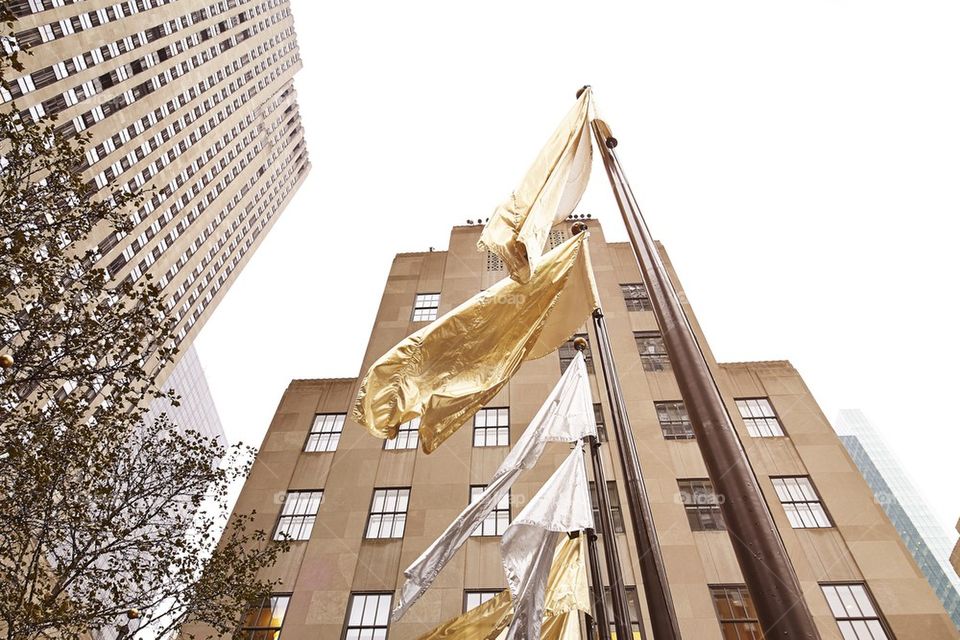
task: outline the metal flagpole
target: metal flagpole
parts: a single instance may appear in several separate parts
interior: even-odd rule
[[[600,444],[595,436],[586,438],[590,444],[590,452],[594,478],[594,483],[599,513],[599,528],[604,540],[603,546],[611,592],[614,616],[614,623],[618,638],[633,638],[625,587],[616,539],[615,527],[607,487],[607,481],[599,451]],[[574,342],[576,351],[585,352],[588,343],[582,338],[577,338]],[[603,592],[604,585],[602,578],[593,584],[595,592]],[[604,628],[609,636],[609,621]]]
[[[645,486],[640,468],[639,457],[626,409],[606,328],[601,310],[597,309],[592,316],[598,341],[598,353],[604,380],[604,384],[611,407],[613,425],[618,444],[621,467],[626,483],[625,487],[630,510],[631,522],[638,551],[641,576],[654,638],[658,640],[680,640],[681,636]]]
[[[607,616],[606,603],[599,557],[597,549],[597,535],[594,529],[588,529],[583,532],[586,537],[591,576],[593,587],[593,623],[598,627],[598,640],[610,640],[610,626]]]
[[[814,640],[820,637],[802,594],[802,590],[761,490],[728,414],[717,385],[639,209],[614,151],[617,142],[604,121],[593,119],[592,127],[612,188],[623,218],[666,348],[710,478],[718,494],[724,498],[720,506],[747,587],[756,607],[760,624],[766,637],[784,640]],[[657,635],[657,640],[671,637]]]

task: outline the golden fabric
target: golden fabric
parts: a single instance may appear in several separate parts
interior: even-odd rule
[[[419,432],[423,452],[430,453],[497,394],[526,359],[538,358],[554,351],[575,332],[589,314],[599,306],[589,258],[586,232],[581,232],[547,254],[529,282],[522,284],[507,278],[475,296],[421,330],[406,338],[376,361],[363,379],[352,413],[354,419],[379,438],[396,438],[399,425],[420,416]]]
[[[586,553],[584,536],[572,539],[565,535],[556,550],[547,585],[544,623],[541,632],[541,640],[577,640],[581,638],[578,611],[590,612],[590,605],[585,560]],[[513,616],[509,590],[504,590],[492,599],[444,623],[422,636],[417,640],[497,640],[507,629]]]
[[[592,160],[591,131],[589,122],[592,103],[591,91],[587,88],[553,134],[508,200],[497,207],[483,231],[477,249],[491,251],[501,257],[512,278],[520,282],[527,282],[539,263],[552,226],[566,219],[578,204],[588,182]]]

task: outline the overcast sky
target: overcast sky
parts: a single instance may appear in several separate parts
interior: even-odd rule
[[[788,359],[799,369],[830,419],[843,407],[863,408],[900,458],[946,528],[960,517],[960,421],[955,410],[958,393],[958,221],[960,159],[959,4],[955,2],[648,3],[559,2],[385,3],[292,0],[304,68],[295,80],[314,169],[196,341],[229,438],[258,445],[284,389],[292,378],[356,376],[394,253],[446,247],[451,225],[487,215],[513,188],[582,85],[592,83],[600,111],[620,141],[619,156],[654,234],[664,242],[719,361]],[[627,239],[599,162],[580,210],[599,218],[609,239]]]

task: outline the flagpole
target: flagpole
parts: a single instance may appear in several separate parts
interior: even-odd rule
[[[603,546],[613,603],[614,621],[618,638],[632,638],[632,633],[629,610],[616,536],[613,514],[607,490],[607,480],[599,450],[601,445],[597,437],[591,436],[585,439],[589,441],[591,459],[599,513],[599,528],[604,540]],[[584,338],[576,338],[573,347],[582,354],[588,346]],[[595,592],[603,593],[604,585],[602,578],[593,584]],[[609,620],[605,629],[609,636]],[[603,611],[606,618],[605,605]]]
[[[597,309],[593,314],[593,322],[597,336],[599,357],[605,388],[611,407],[613,424],[618,444],[621,467],[626,483],[625,488],[630,509],[631,522],[637,547],[640,570],[653,635],[656,640],[680,640],[681,636],[647,493],[640,466],[638,453],[626,409],[609,339],[601,310]]]
[[[605,595],[599,557],[597,549],[597,535],[594,529],[588,529],[583,532],[586,538],[593,591],[593,616],[592,623],[598,627],[598,640],[610,640],[609,622],[607,616]]]
[[[785,640],[812,640],[821,638],[803,596],[802,590],[764,497],[735,430],[714,378],[622,170],[614,149],[618,143],[604,122],[595,118],[591,124],[615,198],[619,207],[688,413],[710,478],[718,495],[723,497],[720,506],[745,583],[756,607],[760,624],[767,638]]]

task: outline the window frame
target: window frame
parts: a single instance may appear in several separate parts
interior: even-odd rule
[[[709,478],[678,478],[677,482],[682,504],[692,532],[710,532],[727,530],[725,519],[719,505],[719,498],[716,493],[716,489],[712,482]],[[685,493],[682,482],[695,483],[705,483],[709,484],[714,502],[704,505],[695,502],[689,503],[684,499]],[[711,520],[715,525],[711,528],[704,528],[702,519],[697,517],[698,526],[694,527],[694,521],[691,517],[691,512],[698,514],[703,513],[711,513]],[[690,496],[695,496],[695,488],[691,490]]]
[[[729,598],[728,591],[734,589],[741,593],[741,597],[746,596],[745,604],[747,601],[754,614],[757,614],[756,605],[753,601],[745,584],[739,584],[726,583],[722,584],[707,584],[711,602],[714,608],[717,621],[721,629],[721,636],[725,638],[724,627],[728,625],[735,626],[737,637],[740,637],[740,632],[739,625],[746,624],[751,624],[755,625],[760,639],[764,637],[758,618],[736,618],[726,619],[722,618],[721,613],[718,607],[715,592],[722,589],[724,592],[725,597]]]
[[[845,622],[866,621],[876,620],[885,636],[882,640],[896,640],[894,635],[869,587],[865,581],[829,581],[827,582],[818,582],[822,594],[827,603],[833,618],[842,636],[847,637],[840,623]],[[856,617],[845,616],[838,617],[824,587],[860,587],[873,611],[874,616]],[[861,602],[853,595],[857,607],[862,610]],[[841,597],[841,605],[844,606]],[[869,631],[873,636],[873,630]]]
[[[368,509],[368,517],[365,524],[363,540],[402,540],[405,533],[406,521],[409,510],[409,504],[411,492],[411,486],[403,487],[375,487],[372,493],[370,503]],[[406,491],[406,508],[402,511],[382,511],[374,512],[373,509],[376,502],[377,493],[381,491],[385,492],[396,491]],[[382,517],[377,531],[377,535],[373,536],[370,535],[370,528],[374,515]],[[392,516],[389,536],[382,535],[384,524],[383,516],[386,515]],[[396,525],[397,516],[402,514],[403,518],[400,535],[393,535]],[[384,495],[384,506],[389,495],[390,494]],[[397,497],[398,501],[400,496],[398,493]]]
[[[644,371],[650,373],[654,373],[668,371],[672,371],[672,364],[669,358],[663,337],[662,332],[658,331],[633,331],[636,348]],[[646,353],[641,351],[639,339],[658,338],[663,348],[662,352]]]
[[[469,537],[482,538],[492,538],[501,537],[512,522],[512,490],[508,490],[506,493],[477,527],[471,531]],[[474,498],[473,493],[474,489],[480,489],[480,494],[490,485],[486,484],[470,484],[468,488],[468,505],[474,503]],[[499,514],[506,512],[506,522],[501,533]],[[487,522],[492,522],[494,533],[485,533]],[[506,508],[500,505],[506,499]]]
[[[770,438],[787,437],[787,433],[782,420],[769,396],[756,396],[752,397],[740,397],[734,398],[734,403],[737,408],[737,412],[743,422],[749,437],[754,438]],[[762,401],[769,407],[771,415],[753,416],[744,416],[740,404],[742,402],[749,402],[751,401],[757,402]],[[755,421],[763,418],[765,427],[769,428],[769,420],[774,420],[780,433],[776,434],[766,435],[756,428]]]
[[[470,610],[483,604],[499,595],[505,591],[505,588],[494,589],[474,588],[466,588],[463,590],[462,613],[465,613]],[[468,595],[478,595],[482,596],[489,593],[490,597],[485,600],[481,600],[481,602],[473,607],[468,607]]]
[[[510,424],[510,410],[509,406],[501,407],[495,406],[493,407],[483,407],[476,412],[473,417],[472,444],[472,448],[486,448],[509,447],[511,443]],[[485,424],[481,426],[477,425],[477,418],[483,413],[485,423],[488,421],[488,412],[496,412],[497,425],[492,426]],[[500,411],[506,411],[506,425],[499,425]],[[489,444],[491,431],[495,432],[494,436],[496,444]],[[484,444],[477,444],[478,433],[482,433]],[[506,436],[506,443],[501,442],[501,434],[505,432]]]
[[[262,626],[258,625],[246,626],[245,623],[255,604],[250,603],[241,620],[238,633],[240,636],[248,640],[260,637],[256,634],[267,633],[273,633],[273,640],[274,640],[280,635],[290,603],[293,593],[283,593],[273,593],[259,598],[259,604],[256,605],[257,609],[256,619],[258,620],[262,614],[264,602],[269,599],[278,598],[285,598],[286,600],[279,626]],[[273,603],[271,601],[271,612]]]
[[[341,413],[322,412],[320,413],[315,413],[302,449],[302,453],[330,453],[334,452],[338,449],[344,426],[347,414]],[[338,425],[338,429],[334,431],[315,431],[317,424],[317,420],[322,417],[334,417],[334,426],[337,426],[336,418],[342,417]],[[333,441],[333,448],[313,448],[309,448],[316,435],[315,443],[319,443],[325,435],[328,438],[327,443],[328,447],[330,442]]]
[[[622,506],[619,495],[616,480],[607,480],[607,489],[608,501],[613,519],[614,527],[614,534],[620,534],[626,532]],[[600,506],[598,502],[596,480],[588,480],[588,489],[595,522],[599,521],[599,516]]]
[[[347,640],[349,632],[352,630],[358,631],[357,637],[362,637],[362,632],[366,630],[376,631],[380,629],[384,631],[384,640],[389,637],[390,627],[390,616],[393,606],[393,592],[389,591],[362,591],[350,591],[344,622],[342,627],[341,640]],[[357,626],[350,625],[350,621],[355,598],[359,596],[364,597],[375,596],[379,598],[386,596],[388,600],[386,624],[382,625],[366,625],[362,624],[363,608],[360,613],[361,619],[361,624]],[[379,610],[380,601],[378,599],[377,606]]]
[[[272,540],[277,541],[285,539],[290,542],[301,542],[309,540],[316,522],[320,507],[323,503],[324,489],[288,489],[285,494],[273,530]],[[319,494],[316,510],[311,514],[306,511],[302,513],[285,513],[291,494],[301,495],[306,494]],[[284,521],[293,522],[299,519],[297,538],[289,535],[285,538],[276,537],[281,533],[281,525]],[[301,537],[305,526],[307,530],[306,537]],[[309,506],[310,495],[306,499]],[[289,527],[284,532],[289,534]],[[312,518],[311,522],[307,523]]]
[[[420,417],[418,417],[400,424],[398,428],[398,432],[396,437],[392,439],[385,439],[383,447],[384,451],[405,451],[418,449],[419,445],[419,433]],[[399,446],[400,439],[403,438],[405,446]]]
[[[835,523],[828,510],[818,489],[809,475],[777,475],[769,477],[776,495],[790,524],[792,529],[826,529],[835,528]],[[785,503],[778,488],[777,480],[805,480],[808,484],[810,489],[816,497],[816,501],[807,499],[801,500],[791,499]],[[813,526],[808,526],[803,523],[803,519],[798,510],[794,512],[800,520],[801,526],[796,526],[786,505],[804,505],[808,507],[809,512],[817,524]],[[828,524],[824,525],[819,524],[816,512],[809,505],[818,505]],[[803,493],[802,485],[799,490]],[[785,488],[789,494],[789,488]]]
[[[652,311],[653,307],[649,296],[649,292],[644,282],[630,282],[626,283],[620,283],[621,292],[626,307],[628,311]],[[638,295],[633,295],[628,297],[628,291],[627,287],[634,288],[630,290],[631,293],[636,292],[642,292]]]
[[[561,376],[572,362],[576,355],[577,351],[574,345],[574,341],[578,338],[583,338],[587,343],[587,348],[583,351],[585,364],[588,374],[595,374],[595,369],[590,346],[590,338],[588,333],[576,333],[561,345],[557,351],[559,358]]]
[[[663,439],[670,441],[688,441],[696,439],[695,433],[693,429],[692,421],[687,411],[683,400],[665,400],[663,401],[654,401],[654,406],[657,416],[658,422],[660,426]],[[666,424],[661,417],[661,408],[670,409],[673,404],[672,408],[676,410],[678,405],[686,417],[686,425],[689,426],[689,433],[685,428],[679,436],[675,428],[684,426],[684,420],[669,419]],[[672,428],[669,434],[667,427]]]
[[[411,316],[411,322],[431,322],[436,320],[439,316],[439,308],[441,296],[441,292],[433,292],[419,293],[415,294]],[[424,302],[423,298],[427,298],[436,296],[435,306],[424,306],[422,303]],[[418,317],[418,312],[428,312],[432,311],[432,317]],[[429,299],[425,302],[435,302]],[[422,315],[428,316],[431,314],[427,313]]]
[[[604,415],[602,403],[594,402],[593,405],[595,422],[597,433],[598,442],[608,442],[609,437],[606,426],[605,413]]]

